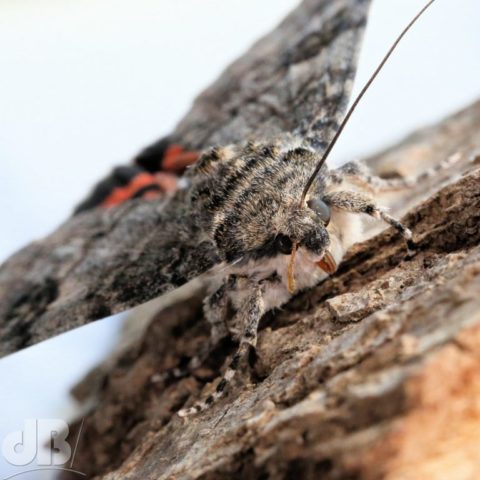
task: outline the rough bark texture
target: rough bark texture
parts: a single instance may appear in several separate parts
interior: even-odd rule
[[[336,275],[319,286],[294,298],[283,311],[267,315],[262,322],[256,363],[250,374],[245,372],[224,400],[185,423],[174,414],[180,407],[210,393],[235,346],[224,343],[194,375],[180,380],[165,380],[165,373],[187,361],[208,338],[208,327],[201,318],[200,295],[164,309],[150,304],[153,321],[134,343],[89,376],[76,392],[82,399],[95,392],[98,404],[86,419],[75,467],[103,479],[345,479],[475,479],[480,477],[480,267],[480,102],[437,126],[419,132],[393,148],[367,161],[378,171],[390,177],[404,171],[420,172],[448,158],[452,166],[410,189],[384,199],[396,214],[408,210],[403,220],[413,230],[420,249],[413,259],[406,260],[404,246],[390,228],[352,248]],[[132,318],[129,326],[144,324],[141,318]]]
[[[28,246],[9,259],[0,269],[0,357],[59,333],[142,303],[178,286],[212,267],[217,259],[211,243],[204,241],[187,208],[184,191],[180,191],[169,201],[133,202],[116,209],[89,212],[73,217],[47,238]],[[187,146],[198,149],[272,135],[295,131],[302,134],[321,151],[332,135],[347,102],[370,0],[305,0],[281,24],[226,70],[215,84],[199,96],[191,110],[173,133],[172,138]]]
[[[448,120],[418,133],[367,161],[383,176],[416,175],[448,158],[452,167],[406,190],[381,199],[412,229],[419,248],[414,258],[406,260],[404,244],[389,228],[352,248],[336,274],[319,286],[294,298],[281,312],[270,313],[262,320],[257,360],[251,369],[245,368],[225,398],[205,412],[184,422],[174,412],[211,392],[236,346],[226,341],[213,352],[207,362],[186,378],[172,380],[167,373],[187,363],[207,340],[210,331],[201,315],[201,292],[166,307],[155,301],[138,311],[128,324],[135,341],[126,343],[76,389],[77,398],[95,397],[95,408],[86,416],[74,468],[105,480],[152,479],[366,479],[415,480],[419,478],[467,480],[480,478],[480,226],[480,102]],[[82,323],[154,297],[161,292],[158,281],[159,203],[134,202],[108,212],[93,212],[69,221],[50,237],[22,250],[0,269],[0,354],[5,354]],[[326,2],[307,0],[290,18],[231,68],[198,102],[174,134],[193,147],[242,139],[254,131],[262,136],[293,128],[314,113],[315,103],[303,94],[322,95],[312,87],[323,81],[319,60],[323,48],[343,31],[340,25],[319,26]],[[327,2],[337,8],[355,4],[357,12],[369,3],[357,0]],[[353,30],[361,30],[361,17],[348,21]]]

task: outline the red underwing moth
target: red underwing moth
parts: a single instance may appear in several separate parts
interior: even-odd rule
[[[182,178],[183,187],[170,198],[158,204],[153,225],[144,225],[139,215],[139,230],[146,233],[142,250],[136,245],[126,246],[123,256],[115,258],[118,269],[110,269],[102,291],[88,291],[88,275],[101,275],[96,262],[94,271],[84,266],[86,288],[80,292],[69,293],[82,313],[72,325],[61,325],[61,311],[43,309],[40,315],[48,320],[24,322],[20,317],[22,312],[14,298],[6,307],[6,322],[2,337],[2,351],[10,352],[57,332],[109,315],[97,305],[114,305],[118,311],[174,290],[199,277],[207,285],[208,294],[204,302],[204,314],[211,327],[211,341],[205,350],[206,354],[224,337],[231,334],[226,312],[234,312],[234,324],[241,327],[233,333],[239,345],[214,393],[203,400],[180,411],[178,415],[185,417],[205,409],[223,395],[244,358],[255,349],[258,323],[264,313],[286,303],[294,293],[311,287],[335,272],[346,250],[361,237],[362,215],[375,217],[394,227],[406,241],[409,253],[414,249],[411,231],[377,205],[372,194],[381,189],[398,188],[398,182],[390,182],[371,175],[360,163],[350,163],[332,171],[324,163],[356,106],[402,37],[433,1],[429,2],[401,34],[348,111],[347,106],[356,68],[357,57],[368,14],[369,0],[305,0],[304,12],[311,12],[315,19],[308,33],[297,40],[294,31],[288,40],[292,45],[282,45],[282,55],[275,59],[265,75],[272,84],[279,78],[276,88],[286,95],[295,95],[296,108],[280,122],[270,122],[275,106],[269,105],[265,96],[249,103],[245,101],[244,123],[236,128],[244,133],[244,138],[218,144],[214,141],[216,132],[209,134],[210,144]],[[131,276],[131,263],[148,256],[153,250],[155,260],[142,263],[141,279],[137,268]],[[50,290],[55,291],[57,281],[49,276]],[[195,368],[201,357],[192,359],[188,368]],[[188,128],[184,126],[184,141],[189,144]],[[306,19],[291,17],[292,25]],[[300,85],[301,91],[291,92],[292,85]],[[235,87],[231,87],[233,97],[224,102],[234,102]],[[228,139],[229,134],[223,131],[222,140]],[[309,68],[302,68],[309,59]]]

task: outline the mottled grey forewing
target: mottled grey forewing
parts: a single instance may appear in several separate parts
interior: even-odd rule
[[[249,138],[262,139],[276,137],[285,132],[309,136],[319,150],[332,138],[348,104],[362,38],[367,19],[370,0],[306,0],[283,21],[276,29],[254,44],[247,53],[227,68],[216,82],[196,99],[191,110],[175,129],[174,137],[189,147],[200,149],[213,145],[243,142]]]
[[[203,239],[196,223],[192,221],[184,192],[179,192],[171,202],[150,202],[134,201],[114,209],[94,210],[73,217],[51,235],[24,248],[0,267],[0,357],[73,328],[127,309],[172,290],[207,271],[219,262],[213,245]]]
[[[213,244],[205,240],[186,201],[187,192],[180,192],[169,202],[132,202],[115,209],[91,211],[70,219],[50,236],[23,249],[0,267],[0,355],[5,355],[72,328],[137,305],[184,284],[218,264],[218,258]],[[265,138],[287,132],[307,136],[320,151],[332,136],[347,104],[361,38],[366,21],[369,0],[306,0],[272,32],[258,42],[243,56],[228,68],[216,82],[197,99],[192,109],[174,131],[174,136],[188,147],[201,149],[211,145],[243,141],[249,138]]]

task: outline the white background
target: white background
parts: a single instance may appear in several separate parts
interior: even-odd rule
[[[32,240],[47,234],[65,219],[91,186],[114,165],[128,161],[139,149],[168,132],[187,110],[194,96],[214,79],[228,63],[245,50],[256,38],[270,29],[296,4],[298,0],[138,0],[131,2],[124,0],[2,0],[0,6],[0,260]],[[341,162],[386,145],[418,127],[437,120],[480,97],[480,30],[478,26],[480,3],[476,0],[438,1],[408,36],[364,100],[334,152],[332,162]],[[22,428],[23,418],[67,415],[66,391],[73,382],[113,344],[119,321],[111,318],[0,361],[0,437],[9,430]],[[424,0],[374,0],[356,82],[357,91],[401,29],[423,4]],[[0,479],[8,473],[18,472],[0,464]]]

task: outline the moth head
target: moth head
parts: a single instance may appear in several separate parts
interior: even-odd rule
[[[295,205],[289,206],[285,210],[280,212],[277,224],[279,232],[275,238],[278,253],[289,255],[291,254],[293,244],[305,249],[314,256],[322,255],[330,243],[330,240],[327,228],[330,221],[330,208],[321,198],[313,197],[304,208]]]
[[[296,254],[299,250],[313,263],[327,274],[331,274],[335,272],[337,268],[336,263],[329,249],[331,242],[331,238],[328,228],[331,218],[331,210],[329,205],[319,195],[309,199],[303,207],[299,207],[298,204],[289,208],[282,230],[287,233],[278,234],[275,240],[278,246],[278,250],[279,254],[290,255],[290,261],[288,275],[289,288],[292,292],[295,290],[293,270],[294,271]]]

